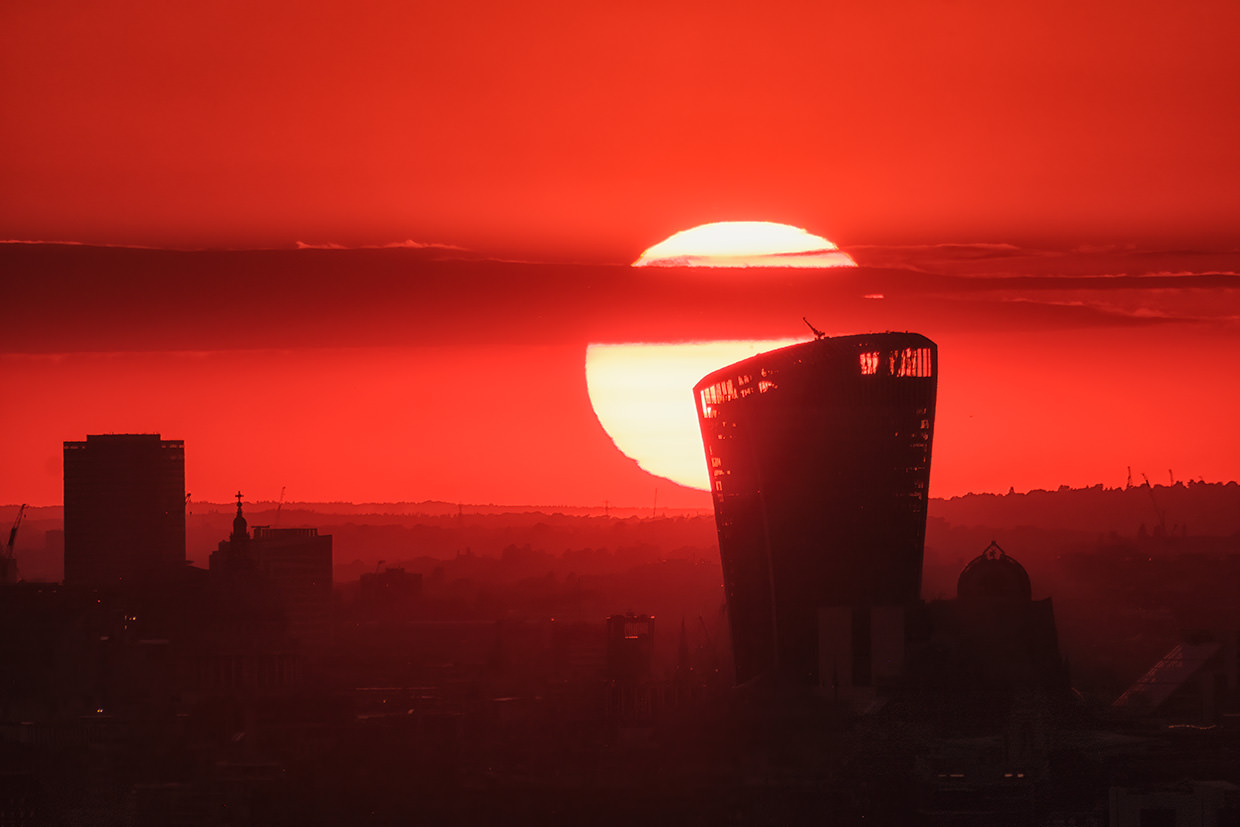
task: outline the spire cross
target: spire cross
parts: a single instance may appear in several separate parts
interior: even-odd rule
[[[248,540],[248,535],[246,522],[242,512],[242,492],[238,491],[236,495],[237,503],[237,511],[233,523],[233,532],[230,539],[234,542],[239,543]]]

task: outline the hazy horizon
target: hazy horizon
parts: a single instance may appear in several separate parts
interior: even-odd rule
[[[61,444],[98,432],[148,432],[186,441],[187,492],[223,502],[240,487],[259,499],[336,500],[648,505],[656,499],[667,508],[710,507],[707,495],[649,474],[617,449],[595,410],[584,377],[590,344],[807,338],[803,317],[832,335],[878,330],[916,330],[939,342],[942,365],[931,496],[1119,483],[1129,467],[1152,478],[1235,480],[1240,438],[1226,418],[1240,390],[1225,380],[1240,346],[1240,256],[1105,248],[1056,253],[1004,245],[944,245],[855,250],[860,267],[828,270],[631,268],[626,266],[441,260],[415,249],[176,252],[58,245],[0,245],[0,260],[15,277],[8,297],[19,310],[0,331],[0,361],[11,378],[5,446],[10,472],[0,483],[0,502],[58,502]],[[629,396],[659,384],[649,362],[632,363]],[[694,424],[676,449],[705,466]],[[690,377],[671,392],[692,418]]]

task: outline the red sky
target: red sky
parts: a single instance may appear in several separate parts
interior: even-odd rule
[[[913,328],[939,342],[943,367],[931,494],[1122,482],[1126,465],[1155,478],[1236,479],[1240,442],[1230,414],[1240,406],[1233,366],[1240,360],[1240,260],[1240,124],[1240,5],[1230,2],[925,2],[343,3],[18,2],[0,4],[0,238],[283,252],[223,254],[0,245],[5,312],[0,341],[5,390],[0,502],[58,502],[60,442],[98,432],[155,431],[187,441],[188,486],[196,498],[222,500],[240,486],[260,498],[321,499],[618,504],[705,504],[705,499],[651,478],[615,451],[590,411],[582,367],[588,343],[803,335],[802,314],[830,333]],[[865,266],[853,274],[636,272],[623,266],[673,231],[727,219],[782,221],[834,240]],[[294,252],[296,242],[378,245],[405,240],[467,248],[474,262],[428,262],[426,251]],[[984,240],[1018,247],[942,246]]]
[[[1240,254],[1030,251],[992,246],[856,250],[858,259],[889,265],[848,270],[670,270],[621,266],[429,260],[418,250],[179,252],[0,244],[0,267],[16,276],[7,288],[11,311],[0,333],[0,364],[7,381],[0,502],[59,502],[61,442],[103,432],[157,432],[187,441],[187,486],[197,499],[224,501],[239,487],[255,499],[275,499],[286,486],[290,500],[413,501],[555,505],[649,505],[703,506],[707,498],[648,475],[616,451],[592,412],[585,384],[585,350],[590,342],[670,341],[804,336],[803,314],[829,333],[913,328],[940,345],[941,374],[931,494],[1124,483],[1127,465],[1163,483],[1170,468],[1178,479],[1236,479],[1240,436],[1232,421],[1240,401],[1234,366],[1240,358]]]
[[[1109,239],[1234,243],[1240,206],[1240,110],[1235,105],[1240,67],[1240,6],[1232,2],[988,2],[658,2],[262,3],[19,2],[0,6],[0,102],[6,115],[0,135],[0,228],[8,237],[185,246],[287,246],[298,240],[379,243],[409,238],[463,245],[493,254],[622,262],[672,232],[712,219],[762,219],[808,227],[842,245],[892,241]]]

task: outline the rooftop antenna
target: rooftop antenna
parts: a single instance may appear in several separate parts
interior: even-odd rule
[[[814,334],[816,340],[825,338],[827,334],[824,332],[816,328],[813,324],[808,321],[807,317],[803,316],[803,320]]]

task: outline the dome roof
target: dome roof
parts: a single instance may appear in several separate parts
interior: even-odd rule
[[[1031,585],[1029,577],[1022,565],[1004,552],[994,541],[980,555],[965,566],[958,579],[957,588],[957,598],[963,600],[1031,601]]]

